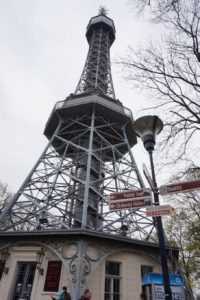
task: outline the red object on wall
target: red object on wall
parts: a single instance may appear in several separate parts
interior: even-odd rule
[[[57,292],[59,288],[59,284],[61,271],[62,263],[61,261],[50,261],[49,260],[48,265],[46,276],[44,288],[44,291]]]

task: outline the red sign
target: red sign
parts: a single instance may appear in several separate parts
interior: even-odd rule
[[[144,188],[142,189],[134,190],[123,192],[118,192],[110,194],[110,201],[113,202],[111,201],[115,202],[119,200],[121,202],[126,202],[127,199],[127,201],[134,200],[143,199],[151,197],[151,190],[148,188]]]
[[[148,206],[152,205],[152,198],[148,198],[144,199],[140,199],[132,201],[122,202],[110,202],[110,211],[115,211],[128,209],[139,208]]]
[[[193,180],[195,181],[190,181],[177,183],[164,186],[161,186],[159,189],[161,195],[165,195],[175,193],[191,191],[193,190],[200,189],[200,180]]]
[[[134,190],[123,192],[118,192],[110,194],[110,211],[122,210],[126,209],[137,208],[151,205],[152,201],[151,190],[148,188],[144,188],[142,189]]]
[[[59,284],[61,271],[62,263],[61,261],[50,261],[49,260],[48,265],[46,276],[44,288],[44,291],[55,292],[57,292],[59,288]]]
[[[157,206],[151,206],[146,208],[146,216],[150,217],[154,217],[168,215],[172,213],[175,209],[169,205],[161,205]]]

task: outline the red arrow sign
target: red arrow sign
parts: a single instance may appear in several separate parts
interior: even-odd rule
[[[176,183],[164,186],[161,186],[159,189],[161,195],[165,195],[175,193],[191,191],[193,190],[200,189],[200,180],[193,180],[195,181],[191,181]]]
[[[119,201],[115,202],[110,202],[110,211],[115,211],[129,209],[135,208],[139,208],[148,206],[152,205],[152,200],[151,198],[148,198],[144,199],[140,199],[132,201],[120,202]]]
[[[125,209],[138,208],[151,205],[152,203],[152,199],[151,190],[148,188],[144,188],[142,189],[134,190],[123,192],[118,192],[110,194],[110,211],[124,210]]]
[[[175,209],[169,205],[160,205],[156,206],[150,206],[146,208],[146,216],[150,217],[154,217],[168,215],[172,213]]]
[[[144,188],[142,189],[133,190],[129,191],[121,192],[117,192],[110,194],[110,201],[112,202],[116,202],[114,201],[120,200],[122,202],[127,199],[128,200],[134,200],[143,199],[151,197],[151,190],[148,188]]]

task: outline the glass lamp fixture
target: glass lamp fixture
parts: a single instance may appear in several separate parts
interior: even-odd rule
[[[36,258],[37,268],[41,276],[42,274],[43,276],[44,270],[44,269],[40,267],[41,264],[44,258],[45,254],[44,250],[42,247],[41,250],[36,253]]]
[[[0,264],[4,266],[3,268],[3,272],[6,274],[8,274],[9,270],[9,268],[7,267],[5,267],[6,262],[10,254],[7,248],[5,249],[3,249],[0,253]]]
[[[41,250],[36,253],[37,257],[36,255],[36,262],[39,266],[41,264],[45,255],[44,249],[42,247]]]
[[[5,264],[10,254],[8,250],[9,249],[3,249],[0,253],[0,262],[1,264]]]

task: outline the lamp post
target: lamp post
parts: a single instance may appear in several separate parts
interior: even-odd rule
[[[5,264],[10,254],[8,250],[9,249],[5,249],[1,251],[0,254],[0,263]]]
[[[3,272],[6,274],[8,274],[9,268],[7,267],[5,267],[6,262],[10,254],[8,250],[9,249],[5,249],[1,251],[0,254],[0,265],[4,266],[3,267]]]
[[[158,117],[154,115],[154,116],[149,115],[137,119],[133,124],[133,128],[137,136],[139,136],[142,140],[145,148],[149,154],[151,170],[154,187],[153,193],[154,195],[154,204],[159,206],[159,194],[156,179],[153,158],[153,154],[155,143],[155,139],[156,135],[162,131],[163,127],[163,123]],[[155,217],[157,230],[160,249],[161,264],[162,268],[165,297],[166,300],[172,300],[172,294],[170,284],[166,253],[165,244],[164,233],[162,224],[162,220],[160,216]]]
[[[42,262],[45,255],[44,249],[42,247],[41,250],[36,253],[36,258],[37,268],[41,276],[42,274],[43,276],[44,269],[43,269],[40,267]]]

